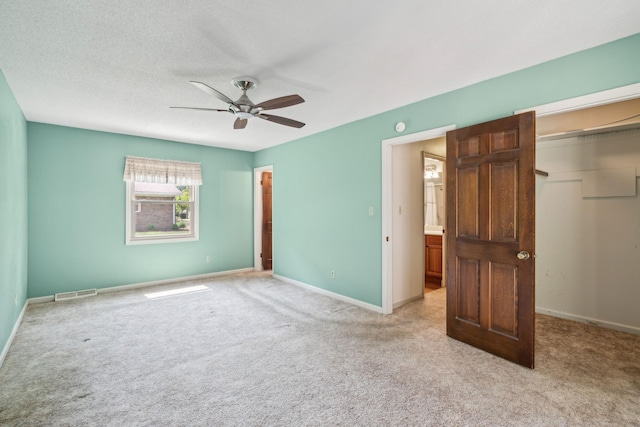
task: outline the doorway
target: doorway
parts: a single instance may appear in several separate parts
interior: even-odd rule
[[[446,126],[426,131],[402,136],[382,141],[382,236],[383,240],[382,261],[382,303],[383,313],[390,314],[394,308],[423,297],[424,289],[424,245],[423,162],[422,152],[426,151],[443,158],[445,147],[442,141],[440,152],[432,147],[438,145],[435,141],[439,139],[443,141],[447,131],[455,129],[455,126]],[[414,168],[401,167],[405,157],[412,160]],[[394,192],[395,188],[403,189]]]
[[[444,248],[443,241],[444,227],[446,215],[445,179],[445,158],[432,153],[435,149],[423,152],[423,185],[424,219],[423,223],[424,241],[424,294],[439,289],[444,286]],[[434,142],[440,152],[440,146],[445,146],[446,142],[438,137]]]
[[[273,165],[260,167],[254,169],[254,271],[260,271],[269,270],[273,271],[273,232],[272,223],[273,201],[272,193],[273,191]]]
[[[536,313],[544,314],[640,335],[640,319],[633,298],[640,269],[634,257],[634,250],[640,237],[635,226],[640,200],[636,189],[640,171],[637,167],[640,157],[636,142],[640,131],[640,83],[563,101],[532,107],[537,116],[537,167],[547,172],[548,176],[538,176],[536,187],[537,254]]]

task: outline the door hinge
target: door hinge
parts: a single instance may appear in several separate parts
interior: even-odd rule
[[[263,254],[261,252],[260,255],[261,259],[263,256]]]
[[[389,236],[386,236],[386,240],[388,243],[389,239]]]
[[[264,185],[262,179],[260,182],[260,185]]]

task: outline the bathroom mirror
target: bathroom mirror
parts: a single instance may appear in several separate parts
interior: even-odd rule
[[[444,158],[423,152],[424,186],[424,230],[425,234],[442,234],[443,227],[445,219],[443,177]]]

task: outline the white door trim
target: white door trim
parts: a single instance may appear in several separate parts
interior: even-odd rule
[[[536,117],[542,117],[581,109],[623,101],[640,97],[640,83],[630,85],[616,88],[586,95],[532,107],[527,108],[520,110],[514,111],[514,115],[534,110],[536,113]]]
[[[273,172],[273,165],[254,168],[254,271],[263,271],[261,256],[262,246],[262,213],[263,203],[261,187],[261,180],[262,172],[269,171]],[[273,208],[273,199],[272,201],[272,210]]]
[[[454,124],[429,130],[381,140],[382,152],[382,207],[381,211],[382,231],[382,308],[383,314],[391,314],[393,310],[393,299],[392,260],[393,250],[392,221],[393,209],[392,202],[393,198],[392,187],[392,178],[393,174],[392,165],[393,146],[437,138],[445,136],[447,132],[456,128]]]

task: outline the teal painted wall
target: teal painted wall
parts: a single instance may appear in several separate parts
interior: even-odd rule
[[[9,87],[3,74],[0,69],[0,353],[4,349],[26,300],[27,290],[27,250],[28,246],[27,227],[27,122]]]
[[[29,138],[28,156],[29,166],[29,297],[45,296],[73,290],[108,287],[253,267],[253,200],[252,195],[253,153],[36,123],[28,123]],[[201,162],[204,183],[200,188],[200,241],[130,246],[125,246],[125,184],[122,179],[126,155],[165,159]],[[207,255],[212,256],[211,264],[205,261]]]
[[[640,33],[633,36],[425,100],[305,138],[258,152],[255,156],[255,166],[274,165],[273,211],[274,221],[274,273],[372,304],[381,306],[381,141],[399,135],[394,130],[395,123],[402,120],[407,126],[404,135],[452,124],[460,127],[509,115],[517,110],[640,82]],[[368,206],[374,206],[375,217],[368,217]],[[336,279],[330,279],[330,270],[336,270]]]

